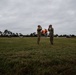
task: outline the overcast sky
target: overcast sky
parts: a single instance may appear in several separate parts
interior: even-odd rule
[[[52,24],[55,31],[55,34],[75,34],[76,36],[76,0],[0,0],[0,31],[5,31],[3,30],[7,29],[11,31],[16,33],[16,32],[20,33],[21,32],[23,34],[29,34],[33,32],[36,32],[37,26],[37,25],[41,25],[43,29],[48,28],[49,24]]]

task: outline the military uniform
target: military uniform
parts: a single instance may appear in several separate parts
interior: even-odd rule
[[[42,28],[38,28],[37,31],[37,35],[40,36],[41,36],[41,32]]]
[[[38,38],[37,42],[39,45],[41,34],[42,27],[39,25],[37,29],[37,34]]]
[[[51,27],[48,28],[50,38],[50,42],[53,46],[53,42],[54,34],[54,29]]]

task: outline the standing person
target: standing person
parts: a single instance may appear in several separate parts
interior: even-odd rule
[[[39,24],[37,30],[37,35],[38,39],[37,40],[37,44],[39,44],[41,35],[41,32],[42,28]]]
[[[48,32],[49,30],[50,42],[53,46],[53,42],[54,34],[54,30],[52,26],[53,25],[49,25]]]
[[[47,29],[45,29],[45,37],[47,37]]]

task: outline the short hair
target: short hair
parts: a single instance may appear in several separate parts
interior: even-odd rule
[[[41,27],[39,24],[38,27]]]
[[[50,24],[49,27],[52,27],[52,24]]]

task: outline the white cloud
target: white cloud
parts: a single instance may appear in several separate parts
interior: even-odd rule
[[[53,26],[55,29],[55,33],[62,34],[76,34],[76,20],[75,22],[76,16],[76,0],[0,0],[0,30],[8,29],[13,31],[16,32],[20,32],[24,34],[26,34],[36,31],[37,25],[40,24],[42,25],[43,29],[45,28],[49,28],[48,27],[49,24],[53,24]]]

